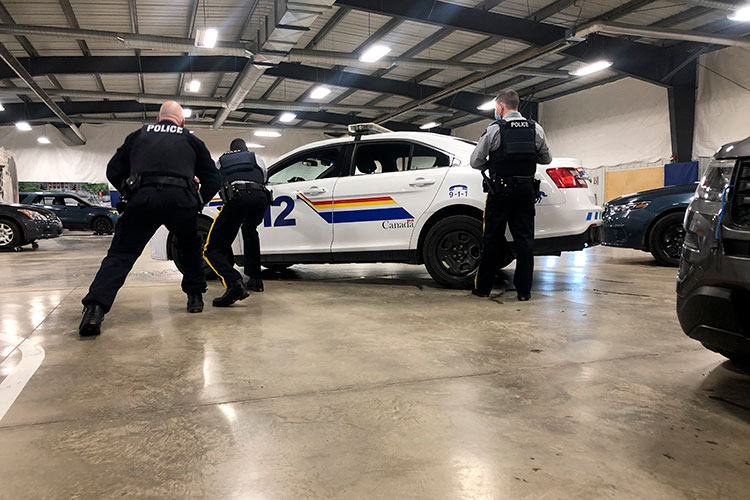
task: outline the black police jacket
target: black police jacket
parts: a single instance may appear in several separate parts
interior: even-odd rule
[[[231,151],[222,155],[219,159],[219,169],[221,176],[222,182],[247,181],[251,181],[260,184],[265,184],[265,179],[264,172],[258,164],[254,153],[245,151]]]
[[[500,126],[500,147],[496,150],[489,153],[488,169],[493,176],[500,177],[523,176],[533,176],[536,171],[537,150],[536,143],[536,123],[532,120],[514,120],[510,121],[500,120],[495,122]]]
[[[158,123],[145,125],[128,136],[107,165],[107,178],[118,189],[126,179],[134,174],[171,176],[183,178],[190,182],[197,176],[201,182],[200,194],[204,200],[211,200],[220,188],[220,176],[205,144],[187,129],[179,126],[168,120],[163,120]]]

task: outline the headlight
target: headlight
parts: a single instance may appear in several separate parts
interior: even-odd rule
[[[625,204],[617,205],[607,205],[606,209],[608,215],[614,215],[619,214],[625,212],[642,209],[648,207],[651,201],[634,201]]]
[[[113,214],[117,214],[119,212],[116,210],[112,209],[108,211],[110,212],[109,213]]]
[[[46,219],[44,215],[38,212],[30,210],[19,210],[19,212],[25,215],[31,219],[34,220],[44,220]]]

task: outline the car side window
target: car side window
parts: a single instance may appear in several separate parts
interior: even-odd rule
[[[451,164],[451,158],[446,154],[436,150],[420,144],[414,144],[410,169],[411,170],[418,170],[442,167],[449,167]]]
[[[337,164],[339,156],[339,148],[328,148],[314,151],[300,155],[297,155],[281,166],[275,169],[268,179],[269,184],[274,184],[289,183],[315,180],[333,177],[337,175]]]
[[[77,199],[70,197],[64,197],[64,205],[74,207],[78,207],[83,205]]]
[[[408,143],[377,142],[372,144],[361,144],[356,147],[354,158],[354,176],[407,171],[409,167],[412,145]]]

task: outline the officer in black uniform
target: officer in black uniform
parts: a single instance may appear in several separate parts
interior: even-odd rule
[[[161,106],[157,123],[146,125],[129,135],[107,165],[107,177],[114,186],[120,187],[127,200],[123,214],[118,221],[110,248],[87,294],[82,301],[84,309],[79,331],[81,336],[99,335],[104,316],[110,309],[129,272],[149,240],[160,226],[164,225],[175,236],[183,268],[182,290],[188,295],[187,307],[189,312],[201,312],[203,308],[202,294],[206,289],[205,277],[202,267],[200,242],[197,231],[197,216],[203,205],[201,198],[210,200],[219,188],[220,178],[209,152],[204,143],[185,128],[181,105],[169,100]]]
[[[260,274],[260,243],[256,227],[262,222],[271,199],[270,193],[266,187],[266,171],[261,159],[247,150],[245,140],[238,138],[232,141],[229,151],[221,156],[218,163],[222,184],[220,192],[224,204],[214,221],[207,237],[203,255],[204,259],[220,278],[226,290],[222,296],[214,299],[212,304],[216,307],[227,307],[237,301],[246,298],[249,290],[260,292],[264,290]],[[244,246],[244,270],[248,278],[247,284],[243,283],[242,276],[233,266],[233,253],[230,247],[241,227]]]
[[[501,255],[506,249],[508,244],[505,238],[506,227],[509,226],[515,246],[517,260],[514,281],[518,300],[525,301],[530,300],[533,274],[533,251],[535,204],[539,185],[534,176],[537,164],[549,164],[552,160],[542,127],[531,120],[527,120],[518,112],[519,96],[515,90],[505,90],[495,98],[495,121],[491,123],[480,139],[470,159],[471,166],[483,172],[488,193],[484,217],[483,253],[472,293],[481,297],[489,297]],[[489,170],[489,177],[484,173]]]

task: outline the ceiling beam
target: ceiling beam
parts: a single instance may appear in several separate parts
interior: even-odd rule
[[[68,126],[75,136],[75,141],[80,145],[86,144],[86,138],[64,111],[60,108],[33,78],[28,72],[3,44],[0,42],[0,57],[17,75],[28,86],[32,89],[39,99],[41,99],[48,109],[48,111],[54,114]],[[23,103],[23,107],[29,106],[35,103]]]

